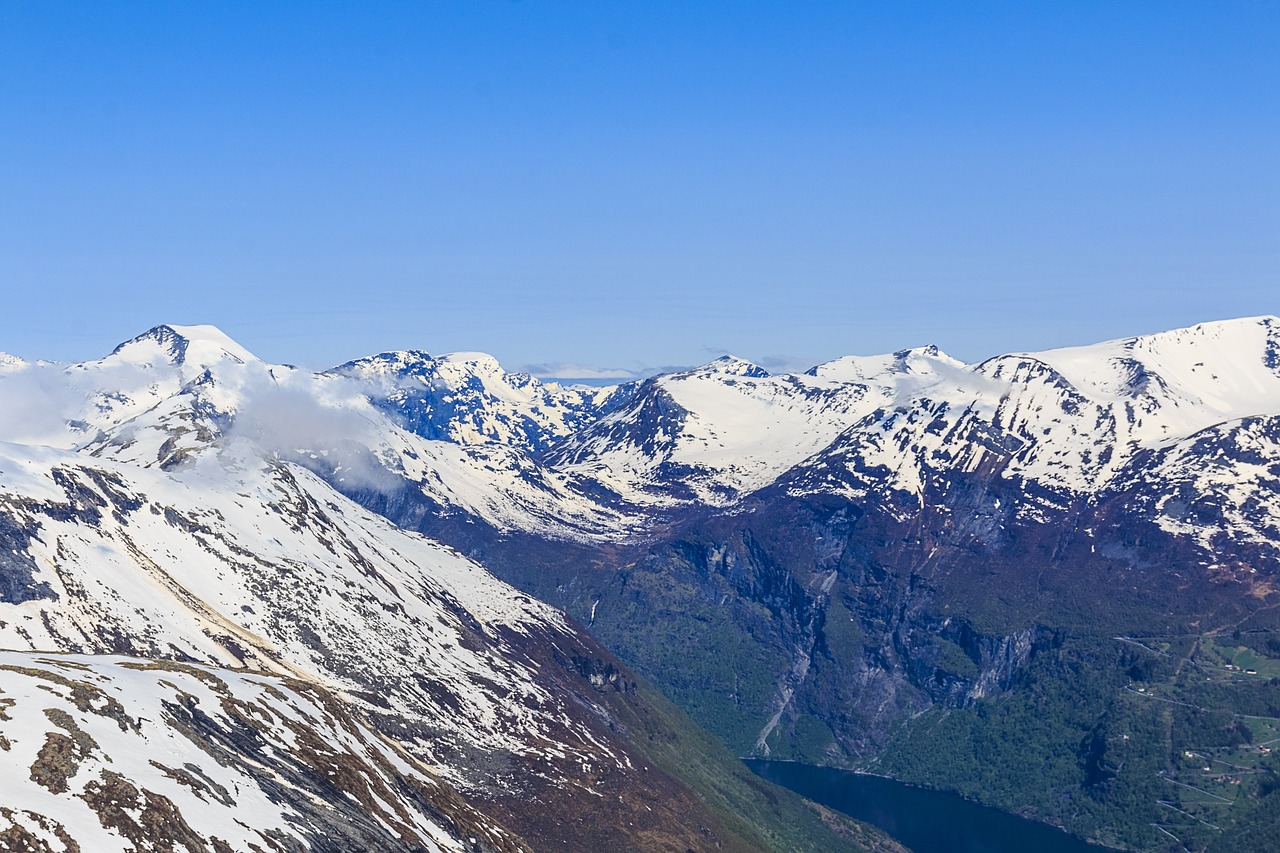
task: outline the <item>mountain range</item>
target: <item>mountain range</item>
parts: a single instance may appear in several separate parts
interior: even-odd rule
[[[1266,654],[1280,608],[1280,319],[1261,316],[1100,344],[960,363],[930,345],[883,356],[851,356],[781,376],[729,355],[697,368],[601,389],[542,382],[478,353],[387,352],[321,372],[262,362],[212,326],[157,326],[96,361],[70,365],[0,358],[0,649],[0,746],[24,787],[0,811],[29,849],[160,849],[721,849],[890,849],[877,833],[766,787],[735,764],[733,753],[858,768],[954,790],[1120,847],[1237,845],[1280,813],[1266,758],[1213,822],[1178,794],[1181,754],[1244,730],[1261,743],[1280,693],[1260,663],[1250,679],[1220,647]],[[1152,698],[1209,714],[1160,730]],[[1190,696],[1189,673],[1207,673],[1213,696]]]

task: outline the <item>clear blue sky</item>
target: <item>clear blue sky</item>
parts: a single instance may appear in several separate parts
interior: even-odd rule
[[[216,324],[264,358],[318,367],[389,348],[489,350],[510,367],[556,362],[634,369],[705,361],[726,349],[776,367],[933,342],[969,361],[1005,351],[1081,343],[1214,319],[1280,311],[1280,3],[1222,2],[576,2],[466,0],[404,3],[198,2],[0,2],[0,349],[27,357],[86,359],[159,322]]]

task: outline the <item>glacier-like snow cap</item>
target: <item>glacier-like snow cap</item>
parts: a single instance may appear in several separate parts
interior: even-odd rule
[[[241,363],[259,361],[255,356],[215,326],[209,325],[187,325],[159,325],[136,337],[117,346],[104,361],[111,360],[143,366],[150,366],[158,362],[165,362],[177,366],[190,365],[206,368],[228,359]]]

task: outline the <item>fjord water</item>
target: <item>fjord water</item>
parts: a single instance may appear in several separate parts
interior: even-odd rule
[[[1108,849],[1090,844],[1053,827],[974,803],[953,794],[910,786],[887,778],[792,762],[748,759],[745,763],[758,775],[810,799],[880,828],[915,853],[1027,853],[1099,853]]]

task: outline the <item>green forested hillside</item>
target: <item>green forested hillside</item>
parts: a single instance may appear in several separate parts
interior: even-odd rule
[[[1140,850],[1280,851],[1280,677],[1274,676],[1280,661],[1258,653],[1273,648],[1276,634],[1260,632],[1246,635],[1073,639],[1034,662],[1020,688],[965,708],[935,709],[901,726],[885,753],[873,765],[879,771],[907,781],[955,790],[975,800],[1044,819],[1102,843]]]

